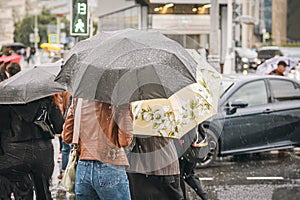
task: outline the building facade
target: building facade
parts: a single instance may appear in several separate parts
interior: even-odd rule
[[[274,44],[279,45],[291,41],[297,41],[299,38],[299,30],[296,6],[300,4],[299,0],[189,0],[172,0],[173,4],[166,4],[164,0],[114,0],[112,5],[111,0],[89,0],[92,21],[98,21],[98,31],[105,30],[114,30],[126,28],[149,29],[154,29],[160,31],[169,37],[177,41],[186,48],[192,48],[197,49],[202,48],[215,50],[210,54],[218,54],[219,63],[224,63],[226,52],[228,51],[227,44],[228,34],[232,34],[233,46],[239,46],[249,48],[260,45],[263,42],[268,42],[272,40]],[[2,27],[0,31],[0,44],[13,42],[14,24],[22,19],[26,16],[35,15],[44,7],[51,10],[52,14],[62,14],[70,19],[70,0],[0,0],[0,26]],[[232,28],[228,28],[228,2],[231,2],[233,9]],[[270,40],[264,40],[263,36],[266,32],[271,34]],[[289,10],[294,12],[287,12]]]

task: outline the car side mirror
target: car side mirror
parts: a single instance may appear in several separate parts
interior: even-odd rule
[[[237,99],[238,100],[234,100],[232,103],[228,104],[230,103],[226,104],[228,105],[226,109],[226,113],[229,115],[234,114],[238,108],[244,108],[248,106],[248,102],[243,100]]]
[[[234,100],[231,104],[230,106],[232,107],[239,108],[244,108],[248,106],[248,102],[244,100],[236,99],[238,100]]]

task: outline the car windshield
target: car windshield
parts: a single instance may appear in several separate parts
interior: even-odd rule
[[[257,53],[248,48],[236,48],[236,51],[240,57],[252,58],[256,58],[257,57]]]
[[[258,56],[259,58],[270,57],[270,58],[276,56],[276,55],[278,56],[282,56],[282,52],[279,50],[262,50],[258,52]]]

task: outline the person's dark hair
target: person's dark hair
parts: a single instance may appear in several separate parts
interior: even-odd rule
[[[12,76],[19,72],[20,70],[21,72],[21,68],[19,64],[15,62],[12,62],[10,66],[8,67],[7,71],[10,75],[11,76]]]
[[[4,72],[0,72],[0,82],[4,81],[6,78],[4,74]]]
[[[280,65],[284,66],[285,68],[287,65],[285,61],[279,61],[277,65],[279,66]]]

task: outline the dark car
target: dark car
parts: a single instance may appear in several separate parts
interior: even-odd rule
[[[199,125],[199,130],[206,132],[210,147],[210,152],[206,159],[199,166],[207,166],[213,162],[217,156],[244,154],[261,152],[275,150],[292,148],[300,145],[300,83],[295,80],[280,76],[236,75],[224,75],[222,83],[223,91],[220,97],[218,113],[208,120]]]
[[[283,56],[284,55],[280,49],[279,47],[275,46],[268,46],[260,48],[257,52],[257,65],[259,65],[264,62],[264,61],[269,59],[275,57]]]
[[[257,65],[257,53],[248,48],[235,47],[235,69],[236,73],[239,73],[245,71],[243,70],[248,70],[249,68],[256,69]]]

